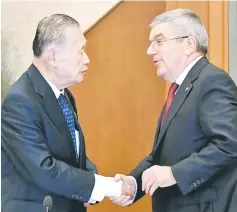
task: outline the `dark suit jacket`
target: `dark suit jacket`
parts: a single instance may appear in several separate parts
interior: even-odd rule
[[[173,174],[177,182],[177,185],[166,188],[158,188],[152,196],[152,204],[153,212],[236,212],[237,210],[237,90],[236,86],[229,76],[222,70],[213,65],[204,57],[196,63],[190,71],[175,95],[173,102],[165,120],[164,125],[160,127],[161,117],[159,120],[152,153],[141,162],[131,174],[135,177],[138,183],[138,191],[136,201],[145,194],[141,191],[141,178],[143,171],[154,165],[171,166]]]
[[[76,159],[71,135],[59,104],[52,90],[35,66],[31,65],[15,84],[11,86],[2,103],[2,146],[1,150],[2,158],[2,211],[5,212],[43,212],[42,202],[45,196],[50,195],[53,200],[53,211],[60,212],[86,212],[82,202],[88,202],[95,183],[94,174],[97,171],[95,166],[86,156],[84,137],[76,116],[77,112],[74,98],[67,88],[65,91],[65,95],[75,112],[75,117],[76,127],[79,132],[80,148],[80,157],[78,163]]]

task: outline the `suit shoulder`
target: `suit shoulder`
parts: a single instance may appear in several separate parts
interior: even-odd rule
[[[222,76],[223,77],[227,77],[228,75],[224,70],[211,63],[210,63],[204,67],[200,74],[200,76],[205,77],[218,77]]]
[[[199,80],[201,80],[204,87],[205,86],[211,87],[216,85],[217,86],[223,83],[224,84],[228,84],[232,86],[232,87],[236,89],[236,86],[234,82],[230,76],[222,69],[218,67],[211,63],[208,64],[208,65],[204,67],[199,76]]]
[[[202,99],[210,96],[210,94],[215,94],[220,96],[222,95],[226,97],[227,96],[230,98],[236,98],[237,94],[237,88],[234,82],[228,74],[222,69],[212,64],[209,64],[205,67],[204,67],[199,76],[197,80],[197,86],[199,90],[200,99]]]
[[[21,100],[21,99],[29,103],[30,102],[34,103],[34,98],[31,97],[36,94],[33,93],[34,89],[27,72],[24,72],[20,78],[8,88],[5,94],[3,99],[2,104],[3,106],[7,101],[9,104],[9,101]]]

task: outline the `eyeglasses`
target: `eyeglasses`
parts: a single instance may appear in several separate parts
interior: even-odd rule
[[[190,37],[188,36],[180,36],[182,37],[178,37],[167,39],[163,39],[157,40],[159,39],[156,40],[152,40],[148,45],[148,49],[153,43],[153,45],[156,44],[157,46],[161,46],[166,42],[172,40],[181,39]]]

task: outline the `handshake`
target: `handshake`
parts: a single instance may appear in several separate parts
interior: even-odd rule
[[[132,176],[128,176],[121,174],[116,174],[114,178],[113,179],[117,185],[119,184],[120,190],[121,191],[116,193],[118,194],[114,195],[115,193],[112,192],[111,194],[109,193],[110,189],[109,189],[107,194],[106,195],[112,202],[118,205],[123,206],[127,206],[133,203],[133,198],[134,200],[137,188],[137,184],[136,181]]]
[[[166,166],[162,166],[154,165],[144,171],[142,175],[142,186],[141,190],[147,194],[153,195],[153,194],[157,188],[162,187],[169,187],[176,184],[177,183],[172,173],[171,167]],[[121,182],[122,184],[121,194],[118,196],[108,196],[114,203],[119,205],[122,206],[126,206],[132,204],[136,194],[137,190],[137,184],[135,179],[131,176],[126,176],[121,174],[117,174],[113,179],[117,182]]]
[[[100,200],[98,198],[92,197],[93,202],[102,201],[103,197],[106,197],[107,197],[114,203],[121,206],[127,206],[133,203],[137,192],[137,183],[134,177],[121,174],[116,174],[114,178],[110,177],[106,177],[98,175],[96,175],[97,182],[100,181],[97,185],[101,185],[101,187],[97,186],[97,190],[103,190],[103,196]],[[156,189],[160,187],[169,187],[177,183],[172,173],[171,167],[154,165],[142,172],[142,178],[141,176],[142,184],[140,190],[147,194],[153,195]],[[90,203],[94,203],[92,202],[89,200]],[[93,197],[93,191],[92,194]]]

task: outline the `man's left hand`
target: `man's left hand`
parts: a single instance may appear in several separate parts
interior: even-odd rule
[[[168,187],[173,185],[177,183],[172,173],[171,168],[172,167],[165,166],[161,166],[155,165],[153,166],[152,166],[143,172],[142,177],[142,190],[147,194],[153,195],[154,191],[159,187]]]

